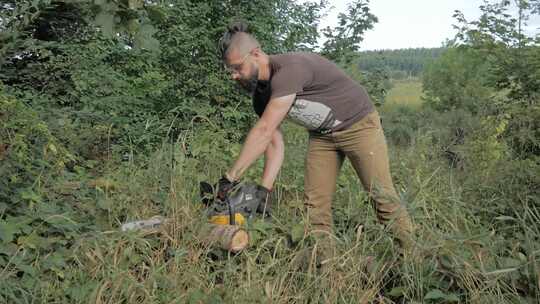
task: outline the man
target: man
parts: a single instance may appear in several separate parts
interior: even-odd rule
[[[379,220],[390,227],[401,246],[407,248],[411,246],[412,225],[409,215],[399,199],[393,185],[389,170],[387,148],[379,116],[365,90],[351,79],[333,63],[318,55],[309,53],[292,53],[269,56],[263,52],[259,43],[253,36],[247,33],[245,24],[239,23],[230,26],[220,41],[220,47],[225,65],[232,78],[252,94],[254,108],[260,118],[249,132],[238,159],[220,182],[220,192],[227,192],[256,159],[265,154],[265,166],[261,184],[270,192],[284,159],[284,142],[278,125],[287,117],[309,130],[309,144],[305,166],[305,204],[310,225],[315,231],[331,232],[332,226],[331,202],[338,174],[345,157],[350,160],[364,187],[373,201]]]

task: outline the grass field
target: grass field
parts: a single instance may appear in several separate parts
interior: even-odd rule
[[[395,105],[405,105],[416,108],[420,106],[422,102],[421,98],[422,92],[422,84],[420,80],[416,79],[412,79],[410,80],[396,80],[392,81],[393,86],[391,90],[387,94],[383,110],[387,108],[391,107]]]
[[[421,259],[402,260],[389,232],[380,225],[352,167],[346,162],[338,179],[333,205],[336,255],[321,267],[317,267],[317,241],[305,227],[303,205],[304,156],[307,144],[307,131],[287,122],[283,127],[286,143],[286,158],[274,191],[274,205],[271,219],[256,219],[245,225],[250,234],[250,247],[241,253],[232,254],[208,245],[197,233],[207,220],[199,195],[199,181],[216,181],[232,159],[226,155],[239,153],[239,143],[233,148],[216,136],[189,144],[199,147],[200,154],[183,153],[184,142],[164,143],[162,148],[138,161],[115,163],[105,160],[100,173],[67,175],[48,195],[55,198],[58,205],[77,206],[88,213],[88,222],[76,222],[74,209],[57,216],[56,205],[34,202],[31,220],[42,219],[41,226],[47,226],[52,236],[43,236],[35,232],[17,239],[19,246],[0,246],[0,252],[9,253],[9,259],[0,271],[0,303],[285,303],[343,303],[388,304],[418,303],[527,304],[540,303],[540,211],[534,186],[540,184],[531,161],[505,158],[508,153],[490,154],[506,148],[490,125],[470,129],[464,144],[452,147],[451,125],[463,118],[462,113],[432,113],[420,108],[421,83],[414,81],[395,83],[381,112],[389,146],[391,171],[397,189],[413,218]],[[121,232],[119,226],[125,221],[148,218],[159,214],[170,219],[170,223],[156,231]],[[466,163],[463,170],[449,165],[446,152],[451,148]],[[259,162],[245,175],[245,180],[259,181],[263,164]],[[18,232],[28,218],[20,217],[14,232],[0,233],[0,238],[5,239]],[[30,263],[22,258],[33,253],[36,248],[53,252],[33,257]],[[220,131],[210,125],[205,132],[217,135]],[[0,228],[8,227],[4,221]]]

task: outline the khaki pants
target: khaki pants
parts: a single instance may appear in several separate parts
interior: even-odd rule
[[[307,211],[309,222],[313,230],[321,230],[325,232],[332,232],[332,219],[331,204],[333,195],[336,189],[337,177],[345,157],[350,160],[364,188],[369,194],[373,202],[379,221],[389,226],[402,247],[409,248],[412,244],[412,225],[408,212],[401,203],[393,185],[389,169],[389,163],[386,142],[377,111],[374,111],[345,130],[330,133],[324,135],[310,132],[309,145],[306,159],[305,178],[305,204]]]

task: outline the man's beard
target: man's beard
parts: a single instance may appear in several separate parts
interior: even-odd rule
[[[252,73],[249,77],[245,79],[241,78],[237,80],[237,82],[241,88],[251,95],[253,95],[254,92],[257,86],[258,76],[258,70],[255,65],[254,67],[253,65]]]

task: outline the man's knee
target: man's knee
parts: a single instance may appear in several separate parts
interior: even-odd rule
[[[306,193],[305,198],[304,204],[308,218],[309,225],[311,230],[317,230],[330,231],[332,223],[331,204],[331,196],[318,195],[314,194],[310,194]]]

